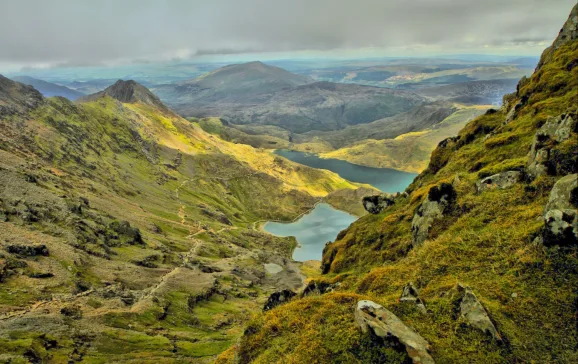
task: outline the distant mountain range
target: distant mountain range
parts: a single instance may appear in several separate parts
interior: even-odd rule
[[[46,97],[61,96],[73,101],[85,95],[78,91],[53,83],[34,78],[27,76],[16,76],[12,78],[13,80],[24,84],[32,86]]]
[[[278,67],[266,65],[260,62],[250,63],[227,66],[192,80],[175,84],[157,86],[152,89],[160,98],[183,116],[192,117],[220,116],[236,124],[248,124],[275,125],[292,132],[301,133],[313,130],[338,130],[348,125],[366,123],[410,110],[424,100],[416,94],[396,90],[348,84],[339,84],[328,82],[315,82],[311,78],[291,73]]]

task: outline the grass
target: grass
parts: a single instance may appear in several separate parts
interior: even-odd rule
[[[340,293],[297,299],[255,318],[235,352],[239,359],[257,362],[328,362],[332,361],[355,362],[360,358],[348,356],[364,341],[352,325],[354,303],[364,296],[386,306],[433,345],[433,359],[442,363],[576,362],[578,358],[575,349],[578,342],[575,321],[576,287],[578,283],[578,251],[576,247],[549,248],[531,243],[543,225],[542,214],[551,189],[559,176],[549,176],[519,183],[508,189],[477,193],[475,184],[480,178],[509,170],[521,170],[526,167],[528,153],[537,129],[548,118],[575,110],[578,93],[578,67],[569,72],[568,63],[578,58],[578,42],[573,41],[558,49],[549,62],[520,87],[519,93],[505,97],[513,105],[524,98],[528,100],[511,122],[505,124],[507,109],[484,115],[467,124],[456,137],[443,143],[433,152],[429,166],[408,189],[409,196],[398,200],[396,204],[378,215],[367,215],[357,221],[325,249],[322,267],[328,280],[340,275]],[[411,220],[432,187],[442,183],[452,183],[458,194],[454,213],[435,222],[424,245],[416,249],[411,248]],[[466,325],[456,312],[458,283],[471,287],[488,312],[505,341],[499,343]],[[403,286],[412,281],[418,288],[428,310],[427,315],[399,301]],[[562,154],[576,148],[578,136],[575,132],[569,142],[556,146]],[[228,351],[222,360],[232,356]]]

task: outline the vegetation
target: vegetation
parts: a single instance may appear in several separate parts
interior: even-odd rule
[[[236,351],[237,358],[249,358],[257,362],[275,361],[285,357],[290,362],[347,362],[365,362],[360,357],[349,356],[363,341],[354,330],[352,302],[363,296],[384,305],[431,343],[434,360],[445,363],[560,362],[570,363],[578,361],[575,348],[578,343],[576,328],[576,287],[578,283],[578,263],[576,246],[546,247],[536,240],[544,224],[542,216],[551,188],[560,177],[556,172],[533,179],[527,178],[509,188],[478,192],[475,185],[483,177],[510,170],[525,170],[529,152],[537,130],[548,118],[575,112],[578,95],[578,67],[573,66],[578,58],[578,40],[567,39],[529,79],[520,81],[518,92],[505,97],[505,108],[489,112],[466,125],[457,137],[444,140],[433,153],[428,167],[407,190],[408,195],[397,198],[395,205],[378,214],[362,217],[325,248],[322,266],[327,279],[340,279],[339,293],[297,299],[253,320]],[[442,219],[436,220],[423,246],[412,247],[412,221],[417,209],[434,187],[451,183],[458,197],[455,203]],[[501,343],[465,324],[456,311],[458,296],[456,288],[458,283],[473,288],[504,339]],[[419,289],[428,311],[425,315],[411,305],[399,302],[403,287],[412,281]],[[575,129],[569,139],[557,146],[556,158],[574,160],[569,150],[578,151],[578,135]],[[394,363],[399,359],[390,355],[389,360]],[[323,335],[326,330],[334,335]]]

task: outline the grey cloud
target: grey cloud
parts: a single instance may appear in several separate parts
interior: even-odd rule
[[[455,50],[474,46],[525,44],[522,40],[552,40],[577,0],[296,0],[114,0],[87,1],[71,0],[0,0],[0,63],[35,63],[82,64],[141,59],[176,59],[199,55],[263,52],[375,47],[384,48],[432,45]]]

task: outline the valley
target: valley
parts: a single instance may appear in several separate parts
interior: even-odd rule
[[[39,18],[29,13],[26,27],[0,43],[10,54],[0,56],[0,99],[0,364],[149,363],[247,364],[252,363],[578,363],[578,7],[576,3],[554,41],[536,22],[557,17],[560,4],[472,4],[450,0],[407,7],[406,3],[338,4],[286,4],[177,4],[118,3],[103,9],[100,4],[50,5]],[[34,48],[28,28],[42,41]],[[82,20],[82,26],[60,27]]]

